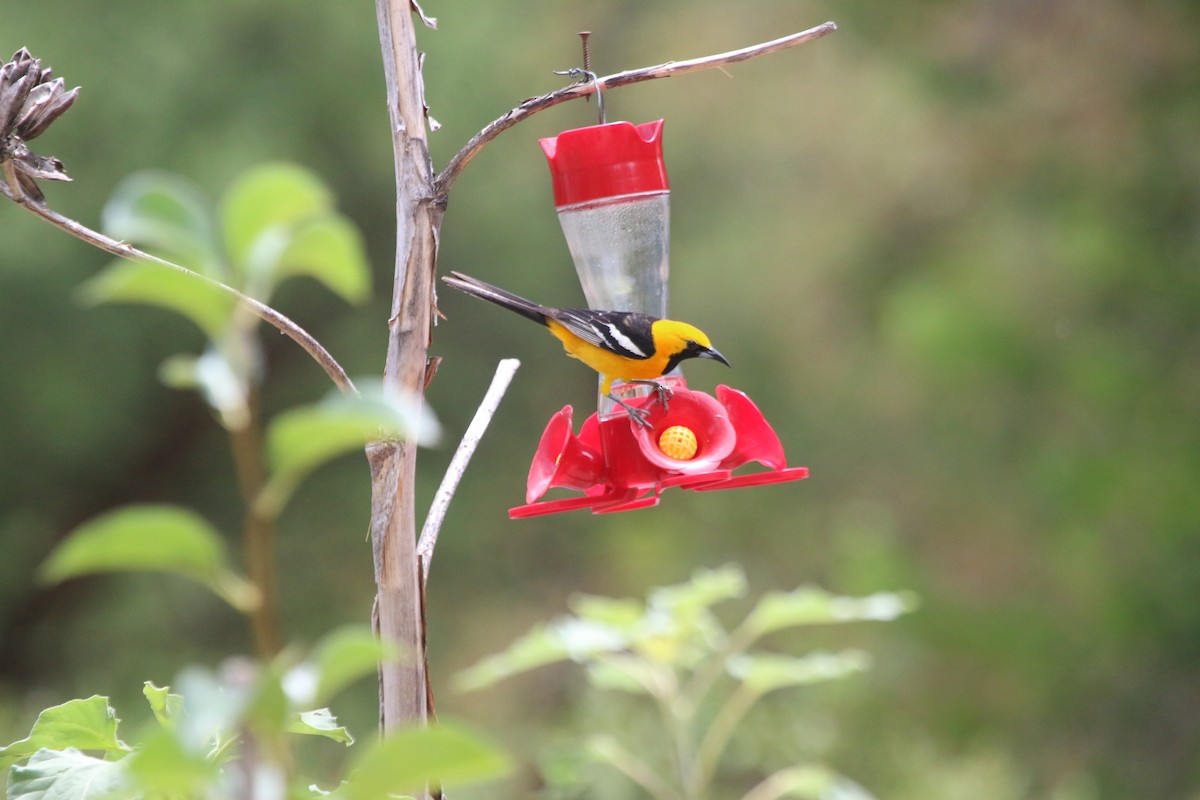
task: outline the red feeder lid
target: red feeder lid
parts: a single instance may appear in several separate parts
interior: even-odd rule
[[[553,180],[555,204],[558,208],[611,197],[668,190],[667,174],[663,160],[661,135],[663,123],[662,119],[638,125],[623,121],[565,131],[556,137],[539,140],[549,162]]]

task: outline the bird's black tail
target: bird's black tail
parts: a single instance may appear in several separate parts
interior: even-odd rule
[[[472,277],[456,272],[451,272],[449,276],[442,277],[445,283],[465,293],[491,302],[515,312],[542,325],[547,325],[547,308],[507,291]]]

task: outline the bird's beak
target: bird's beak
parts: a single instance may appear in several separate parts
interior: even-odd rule
[[[701,357],[712,359],[721,363],[728,367],[731,366],[728,361],[720,352],[712,347],[701,349],[698,355]]]

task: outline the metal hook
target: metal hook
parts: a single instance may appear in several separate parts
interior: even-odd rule
[[[577,82],[582,83],[585,79],[590,79],[594,86],[594,92],[598,102],[598,119],[600,125],[606,124],[606,117],[604,107],[602,94],[598,76],[593,72],[587,69],[579,68],[572,68],[568,70],[555,71],[554,74],[579,78]]]

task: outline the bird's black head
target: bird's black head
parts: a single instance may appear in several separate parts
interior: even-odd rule
[[[682,361],[692,358],[706,358],[718,361],[726,366],[730,366],[729,362],[721,353],[711,346],[693,339],[688,339],[681,350],[677,351],[668,361],[664,374],[671,373]]]

